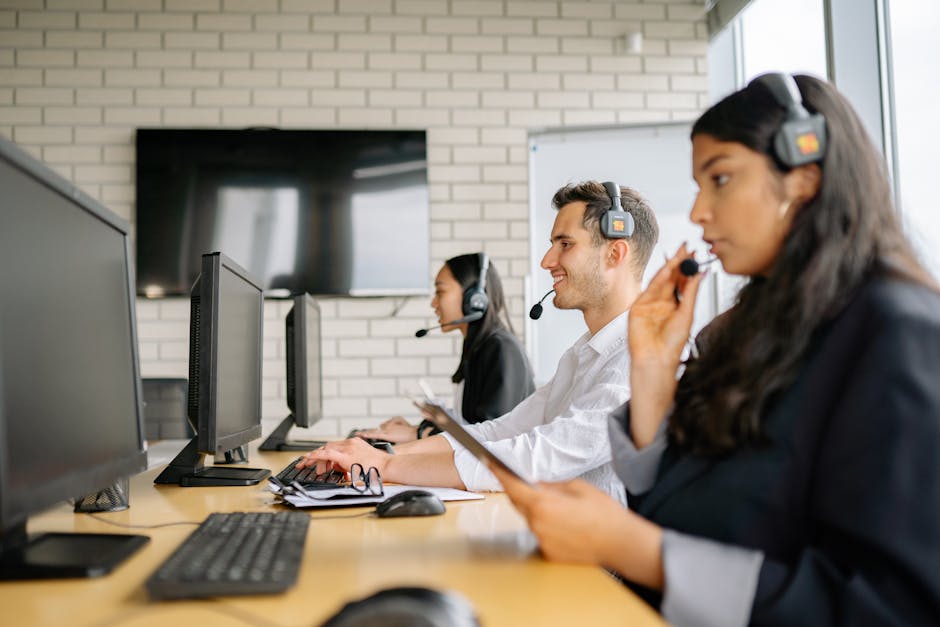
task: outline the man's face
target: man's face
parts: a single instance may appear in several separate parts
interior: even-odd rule
[[[541,261],[541,267],[551,272],[555,293],[553,304],[560,309],[577,309],[583,311],[601,306],[605,300],[607,288],[602,269],[603,258],[607,250],[607,245],[595,246],[591,232],[585,229],[582,222],[586,204],[582,201],[575,201],[561,207],[556,216],[551,235],[551,245]]]

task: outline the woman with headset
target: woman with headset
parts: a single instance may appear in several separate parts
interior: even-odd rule
[[[692,127],[692,171],[700,189],[690,214],[725,271],[748,277],[733,306],[704,329],[683,365],[701,275],[686,276],[679,267],[688,256],[684,246],[665,264],[629,311],[632,400],[611,416],[610,436],[618,473],[628,489],[629,511],[582,481],[533,487],[499,472],[510,497],[527,518],[547,558],[599,564],[618,573],[676,625],[936,624],[940,609],[940,293],[901,232],[883,162],[849,103],[828,83],[811,77],[774,74],[760,77],[706,111]]]
[[[514,335],[507,311],[500,278],[485,253],[459,255],[447,260],[436,275],[431,305],[436,313],[443,332],[459,331],[464,337],[460,363],[452,376],[455,387],[455,413],[467,423],[475,423],[499,417],[508,412],[534,391],[532,372],[522,346]],[[361,437],[399,443],[415,440],[439,432],[430,422],[424,421],[416,427],[402,417],[397,416],[385,422],[377,429],[356,432]],[[482,316],[469,322],[460,322],[463,317],[477,318],[476,313]]]

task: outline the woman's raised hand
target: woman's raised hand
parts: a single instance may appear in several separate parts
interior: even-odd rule
[[[684,242],[675,253],[656,274],[631,307],[629,312],[628,343],[631,359],[631,433],[637,446],[642,447],[650,443],[671,405],[676,388],[676,375],[683,351],[690,335],[696,298],[704,273],[688,278],[679,271],[679,264],[690,255]]]

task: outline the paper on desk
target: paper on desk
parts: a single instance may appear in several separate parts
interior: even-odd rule
[[[418,489],[427,491],[437,496],[444,501],[478,500],[484,498],[483,494],[476,493],[455,489],[400,485],[386,485],[382,496],[369,495],[357,496],[346,496],[348,491],[341,488],[335,489],[322,489],[315,492],[310,492],[306,495],[297,493],[287,494],[281,494],[275,486],[270,486],[272,491],[278,494],[287,502],[299,508],[318,508],[377,504],[392,496],[407,490]],[[325,495],[330,492],[338,492],[342,494],[342,498],[331,498]]]

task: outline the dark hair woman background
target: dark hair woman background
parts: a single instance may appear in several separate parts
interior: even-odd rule
[[[917,261],[901,229],[882,160],[847,100],[825,81],[806,76],[762,76],[706,111],[693,126],[693,175],[700,188],[690,216],[727,272],[749,277],[732,308],[703,330],[679,380],[680,357],[686,344],[701,276],[684,277],[679,265],[688,255],[684,246],[663,267],[631,309],[628,336],[631,358],[632,401],[611,417],[610,437],[618,473],[629,491],[630,511],[578,481],[536,489],[500,477],[540,540],[543,553],[553,559],[598,563],[618,572],[677,625],[935,624],[940,613],[940,371],[940,296],[933,280]],[[806,120],[821,113],[824,132],[808,132]]]
[[[447,260],[436,276],[431,304],[445,333],[457,330],[464,336],[460,362],[452,377],[458,391],[455,395],[455,404],[460,416],[470,424],[499,417],[508,412],[534,391],[532,372],[522,347],[515,335],[507,311],[505,298],[500,278],[493,264],[487,263],[485,287],[488,304],[482,319],[455,325],[446,324],[464,317],[464,294],[477,286],[480,276],[483,253],[458,255]],[[385,422],[377,429],[360,431],[357,435],[398,443],[410,441],[437,432],[433,425],[423,422],[417,427],[398,415]]]

